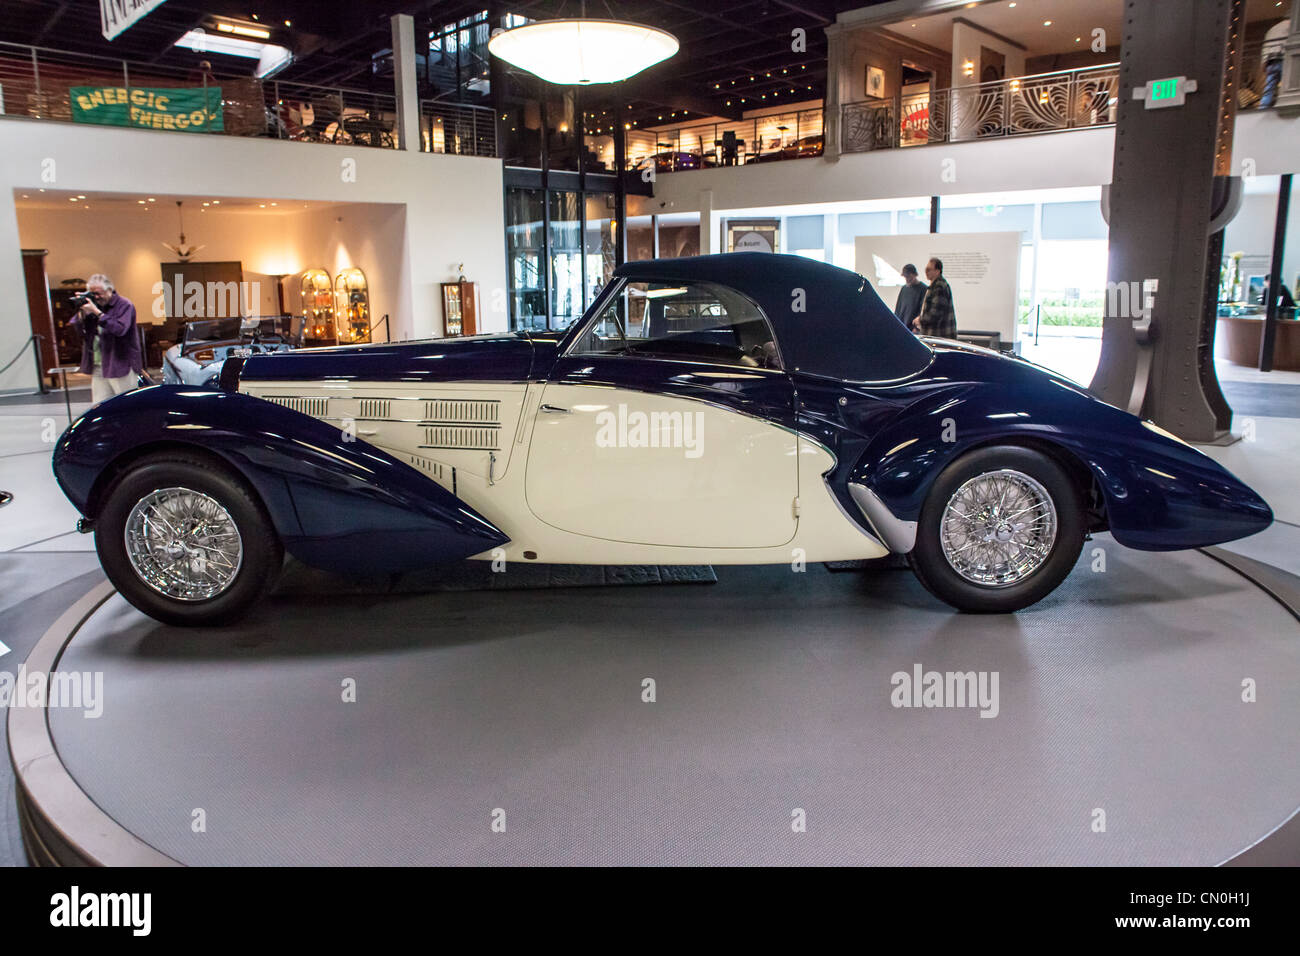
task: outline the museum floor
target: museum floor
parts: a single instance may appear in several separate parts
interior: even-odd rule
[[[1300,624],[1258,584],[1207,553],[1140,554],[1098,535],[1067,582],[1044,602],[1013,616],[960,615],[935,602],[904,569],[716,568],[718,582],[551,589],[405,590],[300,577],[235,629],[177,631],[144,618],[107,589],[89,538],[69,531],[76,516],[52,482],[47,434],[64,426],[63,403],[0,399],[0,487],[16,495],[0,516],[0,670],[14,672],[35,650],[63,670],[104,674],[103,716],[50,707],[47,728],[61,770],[134,842],[134,859],[204,863],[866,863],[1213,864],[1279,850],[1275,834],[1300,805]],[[1300,419],[1283,414],[1300,384],[1244,382],[1237,418],[1253,420],[1254,441],[1204,449],[1265,495],[1279,520],[1264,533],[1228,546],[1266,587],[1300,594],[1300,508],[1290,484],[1300,468]],[[895,708],[890,676],[923,670],[997,672],[1001,687],[993,720],[973,708]],[[25,863],[9,762],[0,767],[0,865]],[[1241,703],[1242,679],[1258,681],[1258,702]],[[806,813],[806,833],[791,830],[794,811]],[[355,680],[356,702],[343,702],[340,687]],[[655,702],[643,701],[643,679],[654,679]],[[1095,810],[1106,811],[1106,832],[1094,832]]]

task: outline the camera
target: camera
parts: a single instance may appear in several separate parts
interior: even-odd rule
[[[79,309],[86,304],[92,302],[92,300],[89,292],[83,292],[73,297],[70,301],[71,306],[75,309]]]

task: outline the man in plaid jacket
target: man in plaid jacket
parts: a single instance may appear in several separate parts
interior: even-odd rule
[[[932,258],[926,263],[925,272],[930,285],[925,294],[921,313],[912,321],[912,327],[924,335],[954,339],[958,337],[951,288],[942,275],[943,266],[942,261],[936,258]]]

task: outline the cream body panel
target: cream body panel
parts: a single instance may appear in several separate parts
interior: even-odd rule
[[[589,536],[556,528],[539,519],[529,507],[526,491],[528,443],[537,426],[543,390],[542,383],[454,383],[450,385],[352,382],[246,382],[240,384],[240,392],[289,404],[289,398],[330,400],[327,406],[308,406],[297,409],[337,425],[333,401],[385,398],[422,401],[450,394],[501,401],[504,408],[511,399],[518,398],[518,418],[508,447],[503,432],[494,483],[488,484],[485,452],[457,452],[418,448],[418,432],[400,430],[367,436],[360,433],[371,425],[357,420],[358,437],[411,465],[448,490],[452,491],[511,538],[497,553],[485,552],[473,557],[487,561],[502,556],[509,562],[595,564],[775,564],[875,558],[887,555],[887,549],[844,514],[822,478],[834,465],[834,456],[823,446],[800,435],[796,459],[799,511],[793,537],[774,546],[706,547],[633,543]],[[452,464],[477,455],[478,468]],[[709,451],[709,426],[706,418],[705,458]],[[405,406],[394,404],[392,414],[409,411]]]
[[[722,548],[773,547],[788,543],[796,532],[795,502],[798,492],[797,435],[772,423],[703,401],[617,388],[549,383],[543,391],[528,450],[526,490],[530,511],[551,527],[585,536],[644,545]]]

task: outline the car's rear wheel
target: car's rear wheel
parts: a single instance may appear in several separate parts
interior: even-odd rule
[[[273,587],[283,564],[283,548],[256,494],[233,471],[201,458],[171,452],[142,459],[116,478],[106,495],[95,524],[97,551],[109,580],[131,604],[157,620],[177,625],[215,625],[234,621]]]
[[[974,450],[958,458],[936,480],[922,508],[915,545],[908,559],[926,589],[959,610],[975,612],[1010,612],[1029,606],[1053,591],[1071,571],[1081,550],[1085,531],[1080,492],[1069,474],[1050,457],[1030,449],[1014,446],[994,446]]]

